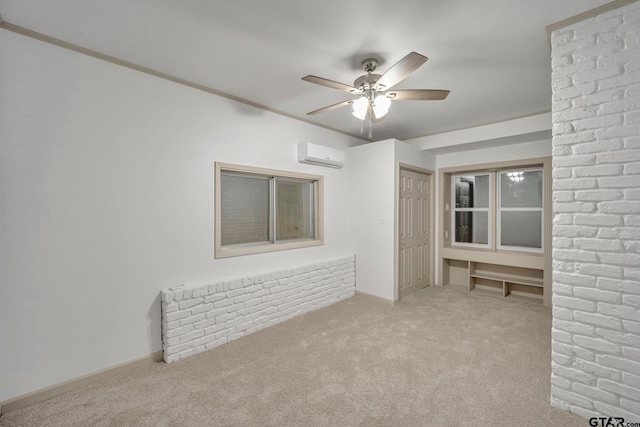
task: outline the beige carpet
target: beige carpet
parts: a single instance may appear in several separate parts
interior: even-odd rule
[[[551,314],[548,308],[526,305],[488,297],[468,295],[448,288],[432,287],[419,291],[395,306],[360,296],[294,319],[185,360],[168,365],[161,363],[89,385],[37,404],[5,414],[0,419],[0,426],[429,426],[586,426],[587,420],[549,407]]]

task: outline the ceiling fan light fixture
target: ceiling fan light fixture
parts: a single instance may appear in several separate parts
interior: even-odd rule
[[[373,110],[376,118],[382,118],[387,114],[391,104],[391,100],[383,94],[377,96],[374,100],[373,105]]]
[[[353,101],[353,110],[352,114],[357,118],[361,120],[364,120],[366,116],[368,108],[369,103],[367,98],[363,96],[363,97],[358,98],[354,103]]]

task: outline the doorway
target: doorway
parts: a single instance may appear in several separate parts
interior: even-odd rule
[[[432,268],[431,232],[432,228],[432,174],[427,171],[418,170],[404,166],[400,166],[399,174],[398,201],[398,231],[397,235],[398,255],[398,300],[414,292],[431,284]]]

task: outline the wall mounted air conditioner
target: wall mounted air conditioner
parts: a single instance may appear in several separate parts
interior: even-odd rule
[[[337,168],[341,168],[344,164],[345,158],[345,154],[343,151],[329,147],[324,146],[311,143],[298,143],[298,161],[304,163],[330,167]]]

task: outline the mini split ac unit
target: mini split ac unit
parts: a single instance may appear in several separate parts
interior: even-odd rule
[[[330,167],[336,168],[340,168],[344,165],[345,155],[343,151],[336,149],[311,143],[298,143],[298,161],[304,163]]]

